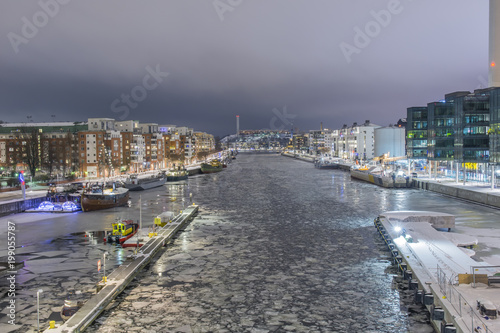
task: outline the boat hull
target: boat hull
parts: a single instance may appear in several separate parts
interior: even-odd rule
[[[167,180],[166,178],[161,178],[161,179],[150,181],[146,181],[140,182],[137,184],[131,184],[127,183],[123,186],[131,191],[140,191],[149,189],[157,187],[159,187],[165,184]]]
[[[180,169],[173,169],[168,171],[166,175],[167,181],[169,182],[176,181],[180,181],[188,179],[189,173],[186,169],[182,169],[178,168]]]
[[[167,176],[167,180],[168,182],[175,181],[180,181],[188,179],[188,175],[186,174],[187,175],[179,176]]]
[[[339,169],[339,165],[337,164],[324,164],[319,163],[315,164],[315,167],[319,169]]]
[[[380,186],[387,188],[405,188],[409,187],[409,183],[408,183],[407,179],[399,177],[395,179],[393,179],[390,177],[369,173],[369,172],[352,169],[351,168],[350,173],[351,177],[357,179],[361,180]]]
[[[222,165],[219,167],[215,167],[209,164],[207,164],[203,163],[201,166],[201,172],[204,173],[214,173],[222,171],[223,169]]]
[[[133,231],[127,235],[126,236],[114,235],[109,235],[107,239],[104,240],[107,241],[111,243],[116,242],[116,243],[121,245],[136,234],[138,230],[138,225],[136,224],[131,225],[131,226],[133,229]]]
[[[116,195],[87,193],[83,193],[81,199],[81,207],[84,212],[106,209],[116,207],[123,206],[127,204],[129,199],[129,192],[128,190],[125,192],[116,194]]]

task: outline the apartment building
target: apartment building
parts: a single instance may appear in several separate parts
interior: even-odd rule
[[[358,125],[356,122],[351,126],[344,125],[340,130],[331,132],[333,136],[332,140],[335,150],[333,154],[336,156],[346,159],[353,160],[367,160],[375,157],[375,129],[381,127],[372,123],[367,119],[364,124]]]

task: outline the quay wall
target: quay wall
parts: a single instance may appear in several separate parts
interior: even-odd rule
[[[449,196],[469,201],[494,207],[500,208],[500,196],[488,193],[487,191],[483,192],[472,189],[463,188],[459,186],[454,186],[451,184],[442,184],[428,181],[428,180],[413,179],[410,187],[427,190]],[[314,158],[297,154],[286,153],[282,153],[283,156],[289,157],[309,162],[314,162]],[[339,170],[350,171],[351,164],[339,163]]]
[[[313,163],[315,158],[311,156],[306,156],[297,154],[283,153],[282,156],[290,157],[293,158],[298,159],[304,161]]]
[[[479,203],[482,204],[500,208],[500,196],[492,194],[485,192],[481,192],[458,187],[459,186],[453,186],[430,182],[425,180],[421,180],[413,179],[412,183],[412,187],[420,189],[424,189],[445,195]]]
[[[39,197],[37,198],[33,198],[24,200],[20,200],[6,203],[0,204],[0,216],[4,216],[16,213],[20,213],[25,211],[25,210],[34,208],[38,207],[40,203],[47,199],[44,197]]]
[[[449,302],[442,302],[446,299],[440,289],[439,284],[429,283],[429,277],[422,269],[422,264],[418,258],[414,257],[411,251],[406,251],[404,247],[398,246],[393,240],[387,229],[389,227],[383,219],[376,218],[374,222],[377,230],[391,253],[393,262],[398,268],[398,272],[406,282],[409,290],[414,293],[414,303],[425,307],[430,315],[430,322],[435,331],[443,333],[446,332],[445,324],[450,330],[447,332],[457,332],[457,327],[459,332],[467,332],[467,328],[463,327],[462,323],[456,320],[456,318],[461,318],[460,314],[451,306]],[[438,318],[436,316],[436,312],[442,311],[443,315]]]

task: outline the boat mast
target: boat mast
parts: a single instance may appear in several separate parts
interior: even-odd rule
[[[139,199],[140,207],[140,214],[139,225],[139,229],[143,228],[142,227],[142,195],[140,195],[140,201]]]

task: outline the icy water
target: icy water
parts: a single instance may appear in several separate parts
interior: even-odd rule
[[[424,310],[413,304],[411,294],[405,291],[389,261],[390,256],[373,227],[373,219],[381,212],[389,210],[432,210],[455,214],[459,225],[476,230],[490,227],[500,219],[499,211],[445,197],[425,191],[408,189],[392,190],[352,180],[347,172],[336,170],[317,170],[311,164],[276,155],[241,154],[222,173],[190,177],[188,181],[131,194],[132,207],[66,215],[40,215],[18,214],[7,218],[17,223],[19,259],[25,260],[25,268],[19,270],[16,299],[17,308],[16,327],[8,326],[5,309],[7,300],[4,279],[0,283],[0,331],[33,332],[36,325],[36,290],[43,288],[40,303],[40,316],[42,327],[47,327],[50,320],[60,321],[59,310],[65,298],[89,298],[102,273],[96,272],[96,261],[108,252],[108,269],[116,267],[132,250],[102,244],[102,233],[116,218],[139,219],[139,195],[142,195],[143,225],[151,225],[153,217],[165,210],[178,211],[189,202],[190,192],[195,203],[201,206],[200,213],[151,265],[120,295],[115,303],[87,331],[94,332],[433,332]],[[493,252],[482,244],[477,250],[487,256]]]
[[[156,262],[133,283],[110,310],[105,312],[91,328],[90,332],[119,332],[126,327],[128,332],[432,332],[426,312],[413,304],[410,294],[396,288],[395,272],[390,268],[388,253],[375,231],[372,221],[378,213],[389,210],[418,209],[463,211],[464,204],[423,191],[386,189],[351,180],[347,172],[314,169],[311,164],[273,155],[241,155],[223,173],[190,178],[190,188],[196,201],[202,208],[199,215]],[[485,208],[468,206],[466,214],[475,214]]]

